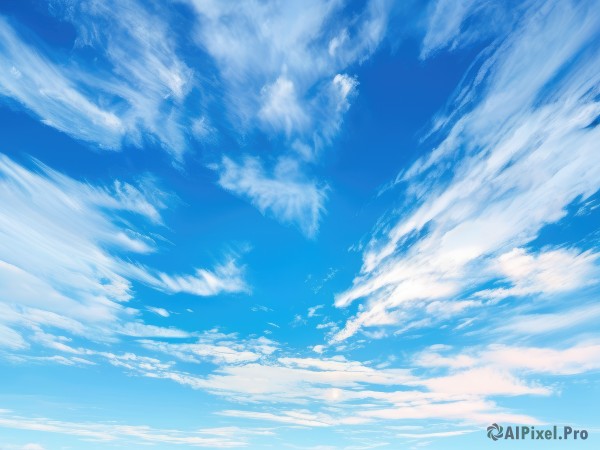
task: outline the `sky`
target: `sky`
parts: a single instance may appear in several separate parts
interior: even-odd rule
[[[250,0],[239,2],[208,0],[2,0],[0,14],[0,450],[247,448],[331,450],[509,448],[598,449],[600,382],[600,5],[597,0],[363,0]],[[492,423],[547,428],[566,425],[589,432],[588,440],[493,442],[485,430]]]

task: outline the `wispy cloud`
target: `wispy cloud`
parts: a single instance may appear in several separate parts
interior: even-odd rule
[[[544,293],[549,294],[568,291],[594,284],[598,281],[599,270],[595,263],[598,258],[597,254],[590,252],[579,252],[573,249],[559,249],[542,252],[536,255],[529,254],[523,248],[516,248],[499,256],[496,265],[496,270],[512,285],[507,288],[496,288],[479,291],[475,295],[479,297],[498,299],[510,296],[521,296]],[[566,266],[569,270],[565,271]]]
[[[242,340],[235,334],[224,334],[216,330],[210,330],[201,334],[194,343],[173,343],[147,340],[140,342],[143,347],[152,351],[165,353],[182,361],[199,363],[203,361],[209,361],[219,364],[236,364],[256,361],[277,351],[278,343],[264,337]]]
[[[146,268],[140,265],[125,265],[123,272],[132,278],[142,282],[158,290],[173,294],[180,293],[186,293],[199,296],[211,296],[223,293],[249,292],[249,288],[244,279],[244,268],[238,264],[236,257],[231,256],[223,263],[216,266],[213,270],[203,269],[197,269],[194,275],[171,275]]]
[[[472,0],[437,0],[429,3],[429,12],[426,19],[426,33],[423,39],[420,57],[424,59],[443,49],[454,50],[485,38],[490,38],[501,31],[510,24],[510,13],[515,14],[520,13],[519,9],[527,5],[509,5],[504,2]],[[479,26],[484,22],[487,26]],[[509,13],[508,8],[514,9]]]
[[[163,308],[153,307],[147,307],[148,310],[162,317],[164,317],[166,318],[170,316],[170,312]]]
[[[342,103],[353,88],[349,79],[339,73],[347,67],[370,56],[383,38],[387,23],[389,6],[385,1],[370,1],[365,8],[350,20],[343,14],[343,2],[324,0],[296,1],[284,4],[252,2],[242,5],[186,0],[198,14],[197,41],[213,57],[227,86],[230,112],[241,124],[258,123],[290,135],[301,133],[309,121],[317,125],[320,121],[336,115],[339,104],[328,105],[330,86],[338,86]]]
[[[0,19],[0,59],[9,70],[0,75],[0,93],[15,100],[45,123],[75,138],[93,143],[109,149],[119,149],[124,142],[139,146],[148,138],[156,140],[179,161],[187,148],[188,133],[185,128],[191,124],[183,113],[182,103],[192,86],[192,71],[178,56],[166,22],[154,11],[150,11],[138,2],[103,2],[85,1],[76,3],[55,1],[51,9],[62,19],[70,20],[76,27],[78,34],[69,64],[65,64],[61,57],[24,40],[5,19]],[[97,59],[91,68],[84,55],[87,47],[94,50]]]
[[[545,346],[516,346],[493,344],[456,349],[445,345],[431,346],[405,360],[404,367],[396,361],[392,367],[347,359],[340,355],[329,357],[308,357],[288,356],[289,351],[280,344],[264,337],[242,337],[235,333],[226,334],[214,329],[198,335],[183,337],[187,343],[153,339],[138,340],[140,347],[154,355],[164,354],[165,358],[127,353],[79,349],[79,355],[59,356],[45,362],[74,365],[109,363],[129,374],[160,380],[168,380],[191,388],[208,392],[240,406],[221,410],[216,412],[227,417],[277,423],[287,426],[322,427],[352,427],[384,421],[394,424],[404,420],[428,421],[435,419],[452,424],[484,424],[494,420],[538,425],[544,419],[509,410],[495,403],[499,398],[521,396],[548,396],[556,393],[555,376],[589,373],[598,369],[600,347],[593,340],[556,348]],[[201,366],[206,368],[200,372],[193,369]],[[208,370],[206,362],[213,364]]]
[[[199,363],[210,358],[217,366],[215,371],[204,376],[178,370],[173,362],[164,363],[157,359],[132,355],[106,355],[110,363],[142,376],[168,380],[197,389],[205,390],[233,402],[254,406],[243,410],[231,409],[220,412],[226,416],[312,427],[356,426],[379,420],[424,420],[438,419],[454,423],[482,424],[494,419],[533,424],[541,423],[539,418],[516,413],[499,406],[491,398],[522,396],[547,396],[556,392],[551,380],[542,385],[539,375],[550,376],[587,373],[597,369],[598,346],[593,343],[583,343],[560,349],[545,347],[516,347],[493,345],[453,352],[451,348],[430,348],[416,355],[409,368],[377,368],[363,362],[348,360],[341,356],[323,358],[278,356],[272,351],[248,351],[255,343],[236,337],[215,335],[228,349],[214,341],[187,345],[147,342],[153,347],[184,361]]]
[[[201,48],[203,64],[198,64],[198,57],[177,47],[181,30],[172,21],[181,19],[157,3],[84,0],[76,3],[60,0],[49,5],[49,11],[59,19],[71,23],[78,34],[65,63],[65,55],[37,42],[25,33],[20,33],[5,19],[0,20],[0,62],[9,69],[0,76],[0,94],[11,98],[43,122],[75,138],[109,149],[119,149],[125,144],[140,146],[153,142],[159,144],[172,155],[175,164],[181,165],[193,139],[206,141],[223,131],[239,141],[249,132],[257,131],[278,142],[276,170],[297,172],[309,194],[299,198],[285,193],[297,189],[298,180],[287,181],[277,175],[272,179],[285,194],[264,193],[264,183],[270,176],[247,178],[245,188],[226,187],[229,191],[247,193],[255,207],[272,210],[281,221],[296,223],[305,235],[313,237],[316,233],[325,197],[322,184],[310,181],[311,163],[315,163],[323,149],[330,145],[340,129],[344,115],[357,91],[358,79],[346,72],[372,55],[384,37],[390,6],[388,0],[372,0],[350,18],[342,1],[320,0],[282,4],[253,2],[235,6],[211,2],[181,1],[177,6],[191,8],[188,25],[196,38],[182,37]],[[199,98],[199,92],[211,92],[217,102]],[[211,123],[214,116],[220,124],[216,129]],[[293,171],[289,166],[295,160]]]
[[[583,326],[597,321],[600,316],[600,305],[593,303],[574,308],[564,309],[564,308],[557,312],[551,312],[532,314],[522,314],[507,323],[498,324],[497,333],[507,333],[511,335],[533,335],[546,333],[557,332]]]
[[[106,92],[113,96],[113,102],[124,101],[126,105],[119,114],[128,125],[127,139],[140,146],[144,139],[144,134],[148,133],[162,144],[177,160],[188,148],[188,138],[192,135],[186,130],[193,127],[193,117],[189,117],[183,103],[194,84],[193,71],[183,60],[178,51],[168,16],[161,6],[136,1],[123,3],[118,1],[99,2],[91,0],[76,3],[64,2],[63,16],[72,23],[78,31],[77,48],[90,48],[103,58],[110,76],[102,79],[95,77],[89,79],[90,73],[79,74],[80,82],[92,82],[98,90]]]
[[[213,270],[199,270],[194,276],[173,276],[145,268],[123,258],[156,251],[157,245],[150,235],[138,232],[135,225],[141,219],[144,225],[161,226],[160,212],[165,206],[166,196],[156,187],[147,183],[137,186],[116,181],[113,186],[96,186],[75,180],[37,163],[34,169],[25,168],[4,156],[0,156],[0,192],[3,199],[0,209],[0,248],[0,279],[3,291],[1,340],[8,348],[17,349],[27,346],[14,327],[25,329],[28,333],[52,326],[69,333],[94,339],[104,339],[115,333],[134,335],[187,335],[181,331],[148,326],[135,319],[137,311],[124,304],[133,297],[133,281],[139,281],[152,287],[172,293],[185,292],[201,296],[213,295],[224,292],[241,292],[247,289],[241,270],[232,259]]]
[[[335,302],[338,307],[346,307],[358,299],[367,299],[365,306],[333,339],[345,340],[364,327],[387,325],[421,326],[433,323],[437,316],[424,314],[431,302],[442,302],[437,311],[451,311],[456,301],[468,300],[469,289],[494,281],[496,273],[490,268],[500,256],[516,278],[513,294],[549,292],[553,282],[561,285],[557,289],[572,290],[588,283],[593,257],[577,250],[558,250],[533,256],[512,248],[525,246],[537,237],[542,227],[566,217],[568,204],[590,197],[600,186],[598,153],[595,149],[600,130],[592,124],[600,112],[600,105],[594,95],[599,84],[597,47],[590,44],[598,35],[600,16],[589,3],[567,3],[547,5],[533,4],[517,22],[517,26],[481,65],[479,72],[460,93],[451,113],[437,122],[440,144],[429,154],[417,161],[398,178],[406,188],[405,201],[418,206],[405,209],[399,221],[390,222],[382,235],[374,237],[365,252],[361,272],[350,289],[338,295]],[[545,267],[561,257],[577,262],[576,275],[551,280],[548,275],[559,269]],[[452,158],[457,164],[445,165]],[[587,58],[575,58],[583,52]],[[536,266],[529,269],[528,262]]]
[[[41,55],[32,47],[22,41],[15,31],[4,18],[0,18],[0,59],[3,67],[8,68],[0,77],[0,94],[13,98],[35,114],[44,123],[79,139],[93,142],[107,148],[118,148],[122,137],[126,130],[126,126],[115,111],[100,106],[85,95],[78,87],[75,81],[48,58]]]
[[[272,174],[266,172],[258,158],[246,157],[240,164],[227,157],[223,157],[221,163],[216,169],[219,174],[219,185],[237,195],[247,198],[264,214],[272,215],[280,222],[297,226],[306,237],[314,237],[317,232],[319,219],[323,211],[327,190],[326,186],[319,187],[312,181],[306,179],[299,169],[298,163],[291,159],[281,159],[277,162]]]
[[[372,54],[384,37],[390,6],[387,1],[372,0],[348,21],[343,2],[324,0],[294,1],[283,4],[254,2],[236,6],[211,2],[187,0],[198,16],[197,43],[214,58],[225,88],[225,103],[233,127],[244,131],[258,129],[278,140],[279,159],[274,166],[274,175],[265,175],[259,157],[249,157],[239,164],[225,157],[220,163],[220,185],[232,192],[246,197],[263,212],[268,211],[280,222],[296,224],[307,237],[315,237],[326,197],[323,184],[309,180],[310,166],[337,135],[352,98],[357,92],[358,80],[347,72],[351,66],[361,62]]]
[[[429,350],[417,355],[415,360],[416,366],[431,367],[466,368],[470,370],[476,367],[489,367],[494,366],[505,371],[513,370],[530,372],[539,374],[568,375],[583,373],[597,369],[600,365],[598,357],[600,353],[600,346],[595,342],[583,342],[570,347],[562,348],[521,347],[492,344],[480,349],[463,349],[460,353],[445,356],[439,352]],[[472,389],[473,384],[464,384]]]
[[[0,427],[35,432],[52,433],[62,435],[79,437],[90,441],[103,442],[141,444],[158,444],[181,445],[196,447],[225,448],[243,447],[247,445],[247,436],[252,434],[252,430],[247,431],[232,429],[226,434],[223,429],[201,429],[193,431],[185,431],[169,429],[158,429],[143,425],[130,425],[110,423],[76,422],[63,421],[37,417],[29,417],[17,415],[9,411],[1,411],[0,416]],[[25,447],[30,450],[43,448],[38,445],[31,444]]]

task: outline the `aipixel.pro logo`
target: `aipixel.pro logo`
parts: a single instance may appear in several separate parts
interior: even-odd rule
[[[536,429],[535,427],[523,426],[508,426],[504,427],[495,423],[487,427],[487,437],[494,441],[503,440],[588,440],[588,431],[584,429],[575,429],[570,426],[566,426],[560,427],[555,425],[551,428],[547,429]]]

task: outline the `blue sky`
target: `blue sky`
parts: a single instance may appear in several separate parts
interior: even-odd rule
[[[365,1],[324,0],[222,2],[215,1],[4,0],[0,8],[0,450],[148,448],[433,449],[489,448],[501,446],[597,449],[600,388],[599,284],[600,162],[600,6],[597,1]],[[585,428],[591,437],[579,442],[492,442],[484,431],[490,423]]]

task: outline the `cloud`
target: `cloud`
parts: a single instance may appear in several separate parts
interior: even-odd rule
[[[281,357],[274,361],[263,358],[255,362],[223,366],[205,378],[179,372],[170,367],[149,369],[147,365],[136,368],[142,375],[173,380],[196,389],[203,389],[234,401],[279,404],[283,405],[294,404],[309,407],[312,413],[293,415],[274,407],[272,413],[259,413],[252,411],[236,413],[245,417],[311,426],[327,426],[364,423],[384,408],[391,407],[402,408],[407,418],[430,418],[423,414],[430,409],[435,412],[434,417],[450,420],[466,419],[485,422],[496,408],[495,404],[482,400],[485,396],[512,395],[547,395],[552,391],[542,386],[530,386],[509,372],[493,368],[475,368],[442,377],[415,377],[409,370],[397,369],[375,369],[356,361],[348,361],[339,356],[331,358],[299,358]],[[423,412],[408,413],[409,405],[423,404]],[[324,413],[319,421],[313,422],[305,420],[310,414],[316,419],[320,410]],[[333,405],[340,405],[335,415],[324,414]],[[469,391],[470,385],[465,381],[474,382],[475,390]],[[460,412],[460,408],[467,408],[464,415]],[[537,421],[528,417],[527,423]]]
[[[537,373],[545,373],[557,375],[570,375],[583,373],[600,368],[600,345],[594,344],[579,344],[565,349],[510,347],[498,345],[490,347],[487,357],[500,366],[531,371]]]
[[[166,207],[166,196],[156,187],[144,182],[137,186],[117,181],[111,186],[96,186],[67,177],[37,162],[32,170],[24,167],[4,156],[0,156],[0,194],[4,200],[0,206],[0,282],[2,286],[0,340],[4,346],[14,350],[25,349],[30,336],[52,327],[76,336],[82,336],[92,340],[107,340],[117,334],[133,336],[188,336],[184,331],[147,325],[134,318],[138,311],[125,305],[133,296],[133,282],[138,281],[169,293],[186,292],[202,296],[247,290],[240,271],[232,259],[212,270],[198,270],[194,276],[172,276],[130,262],[135,255],[151,253],[156,250],[155,234],[141,234],[135,227],[162,227],[160,211]],[[64,342],[37,339],[39,343],[66,350]]]
[[[59,130],[65,132],[78,139],[94,142],[105,148],[118,148],[126,128],[121,119],[113,110],[103,108],[88,98],[68,75],[49,59],[40,54],[24,42],[4,18],[0,18],[0,59],[2,66],[10,69],[1,73],[0,80],[0,94],[14,99],[38,116],[42,122]]]
[[[321,304],[322,305],[316,305],[312,307],[309,307],[308,310],[307,317],[312,318],[310,317],[318,316],[317,312],[318,310],[323,308],[325,306]]]
[[[11,328],[0,324],[0,347],[7,348],[13,350],[17,350],[26,349],[28,346],[28,344],[18,332]]]
[[[418,354],[415,358],[415,365],[423,367],[445,367],[453,369],[467,369],[463,374],[475,370],[488,370],[493,367],[507,371],[526,372],[530,373],[556,375],[571,375],[583,373],[598,369],[599,365],[600,345],[594,342],[585,342],[564,348],[511,346],[498,344],[490,344],[483,348],[475,349],[464,349],[461,353],[448,356],[443,356],[436,352],[428,351]],[[482,375],[481,380],[488,380],[490,386],[495,384],[489,381],[493,376],[489,373],[486,377]],[[462,385],[471,388],[474,383],[466,383]],[[444,377],[443,382],[452,381]]]
[[[148,310],[162,317],[164,317],[166,318],[170,316],[170,312],[163,308],[153,307],[148,306],[150,307],[147,307]]]
[[[320,119],[336,113],[339,105],[328,105],[328,93],[331,81],[348,95],[350,79],[338,74],[348,66],[368,58],[375,50],[383,38],[387,24],[389,5],[387,1],[369,1],[366,6],[348,18],[341,2],[326,0],[292,1],[285,4],[253,2],[236,6],[214,2],[186,0],[197,14],[198,20],[196,35],[198,44],[212,56],[224,81],[229,112],[241,126],[257,122],[288,135],[307,130],[307,123],[319,124]],[[324,104],[319,101],[320,97],[326,98]]]
[[[500,324],[496,329],[499,334],[506,333],[512,335],[534,335],[538,334],[556,332],[586,325],[597,321],[600,316],[600,305],[592,304],[588,304],[579,307],[561,310],[560,312],[529,314],[521,314],[509,322]]]
[[[542,293],[553,293],[569,291],[597,283],[598,268],[595,263],[598,258],[597,254],[590,252],[579,252],[575,249],[560,249],[542,252],[536,255],[529,254],[523,248],[516,248],[499,256],[497,262],[497,269],[512,286],[508,288],[502,288],[490,289],[478,292],[476,296],[496,299],[511,296],[521,296]],[[565,267],[570,268],[566,272]]]
[[[510,396],[523,395],[549,395],[552,391],[545,387],[527,385],[507,371],[497,368],[481,367],[483,368],[475,368],[448,375],[441,377],[429,379],[425,381],[426,386],[433,391],[448,394],[477,395],[481,396],[496,395],[506,395]]]
[[[176,164],[181,164],[192,139],[210,141],[218,132],[235,130],[236,139],[255,127],[268,135],[286,134],[286,150],[294,148],[302,158],[314,159],[317,151],[335,136],[358,82],[345,69],[369,57],[384,38],[390,4],[384,0],[372,0],[360,11],[348,18],[341,2],[328,0],[297,1],[285,4],[252,2],[242,6],[182,0],[194,13],[187,16],[189,27],[181,27],[181,18],[166,7],[156,3],[83,0],[79,2],[58,0],[47,6],[52,19],[69,22],[77,33],[68,54],[16,30],[6,19],[0,20],[0,62],[9,69],[0,76],[0,95],[10,98],[44,123],[75,138],[109,149],[119,149],[125,144],[139,146],[155,141],[172,155]],[[220,105],[226,105],[228,119],[217,130],[210,119],[224,116]],[[191,40],[202,50],[202,59],[198,63],[198,51],[177,45]],[[213,91],[219,107],[200,95]],[[193,31],[194,40],[183,31]]]
[[[305,179],[299,170],[298,163],[289,159],[280,159],[277,163],[272,174],[266,173],[260,161],[253,157],[246,157],[240,164],[227,157],[223,158],[217,169],[219,176],[218,182],[221,187],[237,195],[248,199],[264,214],[271,215],[280,222],[297,226],[306,237],[314,237],[318,230],[319,219],[324,209],[324,203],[326,199],[326,187],[320,187],[313,181]]]
[[[240,340],[236,334],[223,334],[215,330],[210,330],[201,334],[197,341],[192,343],[174,343],[145,340],[140,342],[143,347],[152,351],[165,353],[182,361],[196,363],[210,361],[216,364],[236,364],[256,361],[277,351],[279,345],[272,340],[262,337],[252,339]]]
[[[338,132],[345,112],[350,108],[349,100],[355,93],[358,81],[346,75],[337,74],[331,82],[326,83],[323,95],[324,103],[313,107],[308,113],[299,106],[293,82],[284,78],[278,78],[272,85],[262,89],[262,95],[266,100],[259,112],[260,119],[269,123],[271,127],[284,129],[289,138],[295,128],[310,128],[312,142],[307,144],[303,138],[294,138],[290,145],[292,153],[278,158],[274,165],[272,174],[266,173],[261,160],[257,157],[246,156],[241,162],[236,162],[227,156],[223,156],[221,162],[212,166],[219,172],[218,184],[225,189],[248,200],[264,214],[267,213],[282,223],[296,225],[305,236],[311,238],[315,237],[318,230],[320,219],[325,209],[325,201],[327,197],[327,185],[310,179],[306,174],[309,170],[307,163],[314,162],[321,148],[329,144]],[[316,123],[309,127],[309,116]]]
[[[323,345],[314,345],[312,349],[315,353],[322,354],[324,351],[326,347]]]
[[[502,2],[474,0],[461,0],[457,1],[447,0],[437,0],[430,3],[429,10],[426,20],[426,33],[423,39],[420,57],[425,59],[445,48],[452,50],[466,46],[472,43],[499,33],[506,24],[510,23],[507,5]],[[487,26],[480,26],[483,22]]]
[[[132,302],[136,282],[166,294],[184,293],[205,296],[249,291],[238,255],[228,255],[211,267],[171,273],[142,263],[143,256],[158,251],[168,197],[150,180],[101,186],[76,180],[38,164],[31,169],[0,158],[0,355],[15,363],[62,364],[75,368],[103,363],[158,385],[166,380],[218,396],[220,420],[265,421],[280,427],[337,427],[352,434],[413,420],[482,425],[494,421],[537,424],[547,417],[532,417],[499,405],[500,398],[555,395],[557,377],[598,371],[599,347],[594,341],[549,347],[501,342],[458,350],[439,345],[412,356],[410,347],[387,358],[371,351],[368,362],[334,354],[335,346],[304,344],[304,354],[265,337],[212,330],[196,332],[145,323],[142,317],[163,323],[177,314],[151,301]],[[534,243],[544,225],[563,219],[572,203],[586,204],[599,187],[598,116],[596,46],[599,13],[565,3],[522,12],[515,34],[494,41],[446,114],[438,117],[426,141],[439,145],[397,177],[396,189],[403,188],[407,207],[383,219],[364,253],[363,269],[350,288],[336,297],[336,305],[344,308],[360,303],[343,330],[327,317],[317,326],[338,342],[368,327],[391,325],[400,332],[492,309],[514,296],[547,299],[591,286],[596,280],[598,254],[583,248],[583,243],[559,242],[540,247]],[[271,159],[220,157],[214,168],[220,186],[254,205],[263,213],[314,238],[325,210],[328,188],[309,174],[320,153],[335,138],[359,84],[351,69],[371,55],[383,39],[390,3],[376,0],[354,8],[336,0],[234,4],[189,0],[197,15],[196,44],[214,59],[218,72],[229,119],[240,136],[256,127],[285,149]],[[193,103],[198,74],[176,53],[178,40],[169,27],[169,18],[159,3],[83,1],[55,13],[75,25],[79,37],[70,63],[24,39],[8,22],[0,22],[0,60],[14,65],[0,77],[0,89],[47,123],[75,137],[110,148],[154,139],[180,160],[190,135],[204,140],[218,132],[202,110],[188,118],[181,110]],[[226,427],[187,431],[110,423],[71,422],[0,412],[0,426],[31,432],[43,431],[124,446],[151,444],[218,447],[256,446],[249,436],[275,434],[266,428]],[[422,46],[422,59],[446,48],[453,49],[483,37],[470,25],[491,12],[484,2],[435,2]],[[495,333],[533,334],[591,324],[598,311],[588,300],[565,312],[535,313],[524,306],[511,323],[489,322]],[[397,434],[404,439],[425,439],[460,435],[473,430]],[[85,348],[80,339],[131,344],[139,354],[121,345]],[[92,52],[99,68],[90,71],[79,56]],[[317,293],[337,273],[332,268],[313,289]],[[318,317],[321,304],[308,309],[308,317]],[[370,442],[344,448],[367,448],[385,444]],[[252,311],[272,312],[268,307],[256,305]],[[366,337],[384,336],[386,331],[376,330]],[[471,316],[454,329],[473,322]]]
[[[151,6],[137,1],[125,3],[111,0],[107,2],[86,1],[77,3],[65,2],[65,17],[73,23],[79,33],[77,44],[81,49],[90,48],[100,55],[111,69],[112,77],[98,83],[97,88],[108,92],[125,101],[128,106],[121,114],[129,124],[129,139],[138,145],[142,144],[144,132],[148,132],[164,146],[176,159],[180,159],[188,146],[188,133],[186,129],[193,126],[186,114],[183,103],[193,86],[193,70],[186,64],[178,53],[173,32],[168,20],[168,15],[156,5]]]
[[[249,288],[244,280],[244,268],[239,266],[235,257],[231,256],[223,263],[216,266],[213,270],[199,269],[192,275],[171,275],[161,272],[157,272],[140,265],[128,265],[124,270],[128,275],[154,288],[171,294],[184,293],[200,296],[211,296],[223,293],[249,292]]]
[[[132,353],[117,353],[80,349],[88,364],[106,362],[123,370],[128,374],[173,382],[195,389],[203,390],[231,402],[246,405],[244,409],[225,409],[217,413],[230,417],[267,421],[293,426],[320,427],[354,426],[382,421],[417,420],[427,421],[437,419],[453,423],[484,424],[492,420],[538,425],[543,419],[513,412],[497,404],[492,398],[523,396],[548,396],[556,393],[556,384],[551,377],[589,373],[598,369],[599,346],[594,342],[583,342],[567,347],[530,347],[493,344],[462,349],[458,351],[447,345],[434,345],[406,360],[404,368],[345,359],[342,355],[308,357],[284,356],[290,352],[276,342],[263,337],[242,338],[236,334],[224,334],[215,329],[199,335],[186,337],[195,339],[184,343],[146,339],[137,341],[140,347],[154,354],[165,353],[166,359]],[[68,358],[53,361],[62,364],[85,364]],[[206,370],[199,372],[193,369],[195,364],[202,364]],[[188,371],[179,368],[180,362],[185,366]],[[209,361],[214,367],[206,366]]]
[[[289,135],[295,129],[305,127],[308,121],[307,115],[299,105],[293,82],[280,76],[272,85],[263,87],[262,92],[264,99],[262,106],[258,114],[261,120],[265,121],[275,128],[283,129]]]
[[[235,437],[224,434],[218,430],[202,429],[192,431],[183,431],[170,429],[158,429],[147,426],[135,425],[126,425],[115,423],[70,422],[45,418],[20,416],[3,412],[0,416],[0,427],[5,428],[35,432],[55,433],[60,435],[73,436],[96,442],[108,442],[117,443],[122,442],[141,445],[156,444],[181,445],[196,447],[225,448],[243,447],[247,445],[247,441],[240,437],[246,433],[240,433]],[[23,448],[30,450],[43,449],[38,444],[28,444]]]
[[[311,427],[326,427],[334,425],[346,425],[350,424],[355,425],[368,422],[368,419],[351,418],[343,419],[335,418],[327,414],[316,414],[308,410],[302,411],[295,410],[285,411],[275,414],[265,412],[230,410],[224,410],[220,414],[231,417],[246,418],[289,424]]]
[[[220,185],[232,193],[247,198],[263,213],[267,212],[281,222],[295,224],[306,237],[316,236],[326,197],[325,183],[310,182],[311,164],[316,163],[323,150],[330,145],[339,132],[344,116],[357,92],[358,80],[347,71],[372,55],[384,37],[390,6],[388,0],[372,0],[358,10],[353,10],[349,18],[343,2],[327,0],[292,1],[284,3],[270,2],[252,2],[236,6],[214,2],[186,0],[197,15],[196,43],[213,58],[222,83],[225,111],[229,121],[241,136],[257,130],[269,136],[279,154],[273,169],[274,175],[266,174],[258,156],[235,162],[225,156],[219,164]]]
[[[33,443],[29,443],[31,444],[27,444],[21,448],[23,449],[21,450],[44,450],[44,446],[43,448],[41,445]]]
[[[582,288],[589,280],[593,256],[573,248],[527,255],[520,248],[533,241],[544,226],[564,218],[570,203],[584,201],[600,189],[600,162],[595,148],[600,129],[590,125],[600,113],[600,104],[592,93],[599,82],[596,47],[587,45],[596,38],[600,15],[587,3],[574,4],[567,2],[544,6],[534,3],[519,20],[514,31],[495,46],[476,74],[459,93],[451,113],[439,119],[433,132],[440,142],[432,152],[418,160],[398,177],[398,183],[404,185],[406,206],[399,219],[387,218],[364,251],[361,271],[350,288],[336,296],[335,306],[346,307],[359,299],[366,299],[361,309],[332,340],[341,342],[365,327],[403,324],[403,329],[430,325],[438,320],[437,311],[452,310],[453,302],[468,300],[468,290],[474,286],[489,286],[497,272],[491,268],[504,253],[504,269],[516,276],[514,293],[557,292],[557,282],[564,291]],[[559,260],[578,262],[572,278],[565,274],[553,281],[548,278],[558,270],[550,267]],[[424,314],[430,302],[441,302],[432,314]],[[526,269],[519,276],[513,273],[518,262]]]
[[[120,334],[125,336],[136,337],[168,338],[187,338],[191,336],[191,334],[185,331],[171,327],[164,327],[146,324],[140,321],[131,321],[121,325],[114,326],[115,331]]]
[[[180,17],[160,5],[134,1],[125,3],[112,0],[102,3],[90,0],[75,3],[65,0],[58,0],[47,7],[57,19],[71,23],[78,34],[66,61],[65,54],[20,35],[5,19],[0,24],[3,44],[0,48],[0,58],[10,70],[0,77],[0,94],[11,98],[44,123],[79,139],[110,149],[118,149],[125,145],[141,146],[151,142],[157,142],[171,154],[175,163],[180,165],[192,138],[209,142],[218,132],[231,132],[238,141],[250,131],[258,130],[271,138],[282,135],[280,158],[274,168],[275,176],[261,175],[255,181],[265,181],[253,189],[228,184],[227,190],[248,197],[263,213],[267,210],[284,223],[295,223],[308,238],[316,235],[325,199],[324,183],[317,184],[309,180],[310,168],[299,163],[314,163],[321,152],[337,135],[358,85],[356,77],[344,72],[371,56],[384,38],[390,7],[388,0],[371,0],[359,10],[349,14],[342,2],[327,0],[293,1],[285,4],[253,2],[240,6],[190,0],[182,0],[191,10],[189,28],[179,26]],[[197,64],[197,54],[178,48],[178,41],[189,41],[189,35],[181,36],[182,29],[193,30],[194,42],[202,51],[202,64]],[[222,185],[228,173],[253,170],[244,163],[238,171],[223,159]],[[281,171],[296,174],[298,179],[286,184],[276,174]],[[284,187],[282,196],[263,188],[268,180],[271,187]],[[198,93],[213,92],[219,106],[203,97]],[[299,198],[291,193],[300,186],[309,190]],[[217,128],[211,124],[213,116],[221,126]]]
[[[402,437],[414,439],[442,438],[454,436],[458,436],[475,432],[477,432],[480,430],[465,429],[467,430],[459,430],[439,432],[423,433],[398,433],[397,436]]]
[[[285,4],[252,2],[243,6],[181,0],[195,13],[188,16],[190,28],[174,25],[182,19],[160,5],[134,1],[125,3],[112,0],[102,3],[90,0],[75,3],[65,0],[58,0],[47,7],[57,20],[70,22],[78,33],[67,59],[64,53],[25,37],[5,20],[0,21],[0,62],[11,69],[0,75],[0,95],[10,98],[44,123],[81,140],[109,149],[158,143],[171,154],[176,165],[181,165],[192,139],[210,142],[217,133],[227,132],[239,141],[251,131],[258,131],[272,139],[279,136],[280,156],[274,170],[276,185],[286,188],[283,195],[249,192],[247,188],[226,187],[230,192],[246,194],[261,211],[269,210],[284,223],[295,223],[306,236],[315,237],[325,198],[324,183],[309,182],[310,167],[300,164],[316,162],[321,152],[337,135],[352,98],[357,93],[358,79],[345,71],[371,56],[384,37],[390,6],[388,0],[371,0],[359,11],[353,11],[350,19],[342,2],[327,0],[297,1]],[[180,36],[183,28],[194,31],[196,45],[202,50],[202,63],[198,64],[198,52],[178,49],[178,42],[190,40],[190,35]],[[296,174],[299,180],[286,185],[276,174],[281,171]],[[290,193],[298,184],[309,189],[299,202]],[[207,92],[213,93],[216,103],[203,94]]]
[[[470,424],[485,425],[495,421],[500,422],[514,423],[534,425],[543,423],[531,417],[526,415],[502,412],[497,410],[497,406],[492,401],[472,400],[467,400],[448,402],[430,403],[426,403],[396,407],[387,409],[377,409],[361,412],[360,415],[367,418],[382,420],[416,420],[431,419],[454,420],[463,420]]]
[[[2,43],[0,47],[0,61],[11,69],[0,76],[0,94],[14,99],[44,123],[77,139],[90,142],[108,149],[119,149],[124,142],[138,146],[148,139],[157,141],[178,160],[188,147],[186,127],[190,125],[184,115],[182,104],[192,86],[192,71],[178,56],[167,25],[160,16],[136,2],[103,2],[85,1],[76,3],[56,1],[49,9],[62,19],[72,22],[79,34],[69,60],[65,65],[63,56],[24,40],[5,19],[0,20],[0,32]],[[89,50],[94,50],[95,63],[91,68],[85,54]]]

